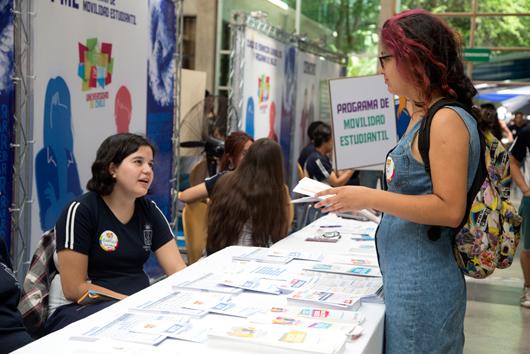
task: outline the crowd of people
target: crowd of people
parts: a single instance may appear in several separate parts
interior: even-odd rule
[[[458,37],[442,19],[422,10],[409,10],[393,16],[384,23],[381,32],[380,67],[390,92],[407,100],[408,122],[398,143],[386,158],[383,189],[360,185],[357,170],[334,171],[330,158],[333,149],[332,130],[327,123],[318,121],[310,124],[307,131],[310,141],[300,154],[298,163],[308,177],[327,183],[331,188],[318,195],[332,195],[316,205],[326,212],[345,212],[368,208],[384,213],[375,238],[383,280],[385,311],[385,353],[415,353],[419,352],[462,353],[464,344],[464,317],[466,309],[466,289],[464,277],[453,256],[450,230],[459,225],[466,212],[466,196],[478,167],[480,148],[479,132],[491,132],[511,149],[512,177],[523,193],[520,214],[530,220],[530,185],[520,168],[525,164],[530,143],[530,128],[522,112],[515,112],[513,121],[507,124],[498,118],[495,106],[487,103],[475,110],[473,99],[477,92],[469,78],[465,75]],[[69,201],[55,222],[56,267],[64,301],[47,319],[42,333],[50,333],[106,307],[149,286],[143,267],[152,251],[166,275],[174,274],[186,266],[177,248],[172,229],[157,205],[146,197],[153,180],[154,147],[141,135],[120,133],[106,138],[97,151],[86,193]],[[208,256],[230,245],[267,247],[287,236],[293,218],[281,146],[271,138],[254,139],[244,132],[233,132],[226,139],[217,174],[179,193],[178,197],[183,203],[208,202],[208,234],[204,255]],[[31,342],[16,308],[20,287],[12,273],[4,245],[0,243],[0,292],[2,303],[0,336],[8,351]],[[436,112],[432,121],[429,152],[430,174],[425,171],[418,145],[418,131],[431,106],[443,98],[452,98],[465,107],[447,106]],[[521,305],[530,308],[530,225],[524,222],[521,261],[525,281]],[[89,290],[108,294],[112,300],[85,305],[78,303]],[[431,224],[442,227],[441,236],[436,242],[427,237]]]

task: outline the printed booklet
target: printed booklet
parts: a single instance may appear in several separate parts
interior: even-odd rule
[[[208,335],[209,341],[212,345],[220,344],[224,341],[236,341],[267,352],[263,347],[272,347],[308,353],[333,354],[337,353],[342,350],[346,340],[346,335],[339,331],[331,330],[327,330],[324,336],[320,330],[293,326],[282,326],[255,324],[246,322],[239,325],[233,325],[226,327],[212,329]],[[236,348],[236,350],[242,350],[242,348]],[[233,348],[232,343],[229,347]]]

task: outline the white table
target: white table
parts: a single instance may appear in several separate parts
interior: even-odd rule
[[[20,349],[16,353],[124,353],[220,353],[249,352],[248,348],[239,351],[236,344],[231,343],[225,347],[213,346],[207,342],[203,344],[167,339],[155,347],[151,346],[109,340],[81,341],[72,337],[80,336],[96,325],[100,325],[114,319],[128,310],[143,303],[148,299],[170,293],[174,284],[193,279],[203,274],[218,271],[229,266],[232,256],[248,252],[248,248],[240,246],[232,246],[203,259],[182,271],[155,284],[91,316],[70,325],[63,329],[42,338]],[[382,353],[384,314],[384,305],[363,303],[360,310],[366,318],[363,324],[363,336],[352,342],[347,342],[343,353]],[[326,216],[274,245],[273,248],[310,251],[333,252],[343,252],[348,249],[350,240],[342,239],[333,244],[324,244],[304,241],[305,237],[313,231],[315,227],[323,223],[338,222],[331,216]],[[270,295],[244,292],[238,295],[238,300],[249,304],[272,305],[281,306],[286,304],[286,299],[284,295]],[[206,321],[213,326],[218,325],[227,326],[238,319],[225,316],[208,314],[200,320]],[[269,348],[256,348],[255,353],[293,353]],[[303,261],[293,260],[287,266],[301,268]],[[340,222],[351,222],[349,219]]]

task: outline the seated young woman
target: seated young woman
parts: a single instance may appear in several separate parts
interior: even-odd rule
[[[210,196],[214,186],[218,179],[222,175],[227,171],[235,170],[253,142],[253,139],[247,134],[244,132],[238,131],[230,134],[225,140],[223,157],[222,155],[219,164],[219,173],[213,176],[206,178],[204,182],[178,193],[178,199],[185,203],[191,203],[205,199]]]
[[[83,306],[78,305],[76,301],[89,290],[96,290],[117,299],[122,299],[149,286],[149,279],[142,269],[152,250],[166,275],[170,275],[184,268],[185,264],[180,255],[171,229],[166,219],[156,204],[145,197],[154,178],[153,171],[154,147],[142,136],[126,133],[111,136],[104,140],[97,152],[96,159],[92,166],[92,176],[87,185],[88,192],[77,198],[65,207],[56,224],[56,244],[62,288],[66,299],[75,303],[60,306],[47,321],[46,332],[50,333],[110,305],[112,300]]]
[[[237,169],[220,177],[213,191],[208,212],[208,234],[206,250],[208,255],[231,245],[239,245],[268,247],[286,236],[289,229],[290,213],[288,189],[284,183],[284,169],[282,153],[279,144],[267,138],[262,138],[253,143]]]

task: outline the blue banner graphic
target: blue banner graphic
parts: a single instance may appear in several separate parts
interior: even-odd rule
[[[13,2],[10,0],[0,0],[0,236],[5,242],[9,250],[11,235],[11,219],[9,209],[12,202],[12,189],[13,183],[12,179],[13,153],[10,144],[13,140],[14,135],[13,126],[13,121],[15,102],[15,93],[12,79],[14,67],[14,44],[13,40],[14,34],[12,8]]]

